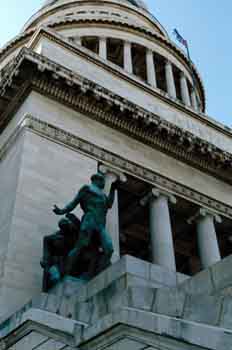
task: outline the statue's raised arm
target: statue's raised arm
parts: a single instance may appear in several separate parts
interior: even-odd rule
[[[58,206],[54,205],[53,212],[57,215],[63,215],[69,213],[75,209],[80,203],[81,199],[82,199],[87,188],[87,186],[83,186],[80,190],[76,195],[73,200],[69,203],[62,209],[61,210]]]

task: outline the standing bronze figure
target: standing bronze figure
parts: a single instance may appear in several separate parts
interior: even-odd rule
[[[77,276],[78,278],[89,279],[95,275],[110,264],[110,260],[113,253],[113,246],[111,237],[106,228],[106,218],[108,210],[112,207],[114,201],[117,182],[113,183],[108,196],[104,193],[105,181],[104,174],[98,173],[91,177],[91,184],[83,186],[74,198],[68,205],[61,209],[55,205],[53,210],[56,215],[66,215],[66,219],[61,219],[59,223],[60,230],[54,234],[44,238],[44,256],[41,265],[48,273],[51,284],[57,282],[62,276],[67,275]],[[80,223],[72,212],[79,204],[84,213]],[[61,260],[63,264],[57,264],[57,260]]]

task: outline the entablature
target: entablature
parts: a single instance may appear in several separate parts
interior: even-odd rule
[[[215,145],[167,121],[152,113],[105,88],[83,77],[45,57],[38,54],[29,49],[24,48],[13,62],[5,69],[0,85],[0,104],[1,122],[0,126],[3,131],[12,116],[12,114],[18,107],[31,90],[35,90],[60,102],[74,109],[82,112],[89,117],[108,125],[136,139],[203,171],[219,178],[228,183],[232,183],[231,177],[232,171],[232,154],[219,148]],[[223,130],[220,134],[232,137],[230,133]]]

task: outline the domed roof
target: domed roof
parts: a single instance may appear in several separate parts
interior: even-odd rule
[[[144,10],[148,11],[148,8],[144,1],[140,0],[121,0],[121,2],[129,3],[135,6]],[[46,0],[44,4],[44,6],[46,6],[54,4],[60,0]]]

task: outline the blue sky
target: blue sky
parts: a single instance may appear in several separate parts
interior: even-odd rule
[[[197,66],[204,81],[207,97],[207,114],[220,121],[232,127],[232,108],[231,104],[232,96],[232,90],[230,86],[232,83],[232,50],[231,37],[232,31],[231,26],[232,0],[203,0],[147,0],[146,2],[154,15],[163,25],[173,39],[172,32],[173,28],[177,28],[185,38],[189,41],[192,59]],[[18,34],[23,25],[30,16],[40,7],[44,0],[0,0],[0,46]]]

